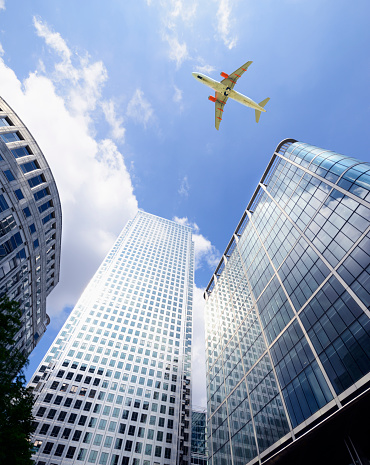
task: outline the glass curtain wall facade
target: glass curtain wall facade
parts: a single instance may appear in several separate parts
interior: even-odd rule
[[[208,455],[207,448],[207,424],[206,409],[192,407],[192,417],[191,440],[191,465],[207,465],[207,459]]]
[[[335,419],[366,394],[370,381],[370,327],[369,316],[370,292],[369,267],[370,245],[370,164],[304,143],[287,138],[277,148],[247,208],[242,217],[206,290],[206,339],[209,454],[211,465],[244,465],[248,463],[304,463],[299,461],[278,462],[278,450],[293,448],[300,438],[326,418]],[[345,454],[349,451],[352,438],[343,445]],[[341,439],[339,430],[337,448]],[[307,450],[315,446],[311,442]]]
[[[159,465],[190,464],[191,400],[191,355],[193,276],[193,246],[191,228],[139,211],[133,220],[128,223],[80,298],[34,375],[31,384],[37,399],[34,409],[35,423],[34,445],[35,451],[33,458],[36,464],[96,463],[102,465]]]
[[[59,281],[62,215],[59,197],[55,182],[46,160],[38,145],[20,119],[0,96],[0,273],[0,297],[6,295],[11,299],[20,302],[22,327],[16,336],[17,348],[29,354],[34,348],[46,330],[49,320],[46,310],[46,298]]]

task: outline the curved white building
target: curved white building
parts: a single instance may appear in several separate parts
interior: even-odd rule
[[[22,310],[22,328],[17,336],[19,348],[30,354],[49,324],[49,318],[46,312],[46,298],[59,280],[62,218],[60,200],[54,178],[42,152],[30,133],[19,118],[4,100],[0,96],[0,273],[0,296],[5,295],[19,302]]]

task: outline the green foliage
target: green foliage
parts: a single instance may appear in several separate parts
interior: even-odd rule
[[[32,409],[34,401],[32,393],[25,386],[25,378],[23,370],[27,363],[27,357],[21,352],[15,348],[15,337],[21,326],[19,304],[5,297],[0,300],[0,463],[10,465],[29,465],[33,464],[31,457],[32,452],[30,438],[32,431]]]

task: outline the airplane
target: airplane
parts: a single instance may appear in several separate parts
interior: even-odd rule
[[[255,119],[258,124],[261,113],[267,111],[263,108],[271,98],[266,98],[258,104],[248,97],[234,90],[233,89],[237,81],[253,62],[249,61],[242,66],[230,75],[229,75],[221,71],[221,75],[224,79],[219,82],[198,72],[192,72],[193,77],[209,87],[215,90],[215,97],[211,96],[208,97],[209,100],[215,103],[215,126],[218,131],[222,117],[224,106],[229,98],[237,101],[248,107],[255,109]]]

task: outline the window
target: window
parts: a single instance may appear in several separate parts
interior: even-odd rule
[[[72,438],[73,441],[79,441],[82,433],[82,431],[78,430],[77,429],[74,433],[73,437]]]
[[[87,416],[83,415],[82,414],[79,420],[78,425],[84,426],[86,422],[87,418]]]
[[[98,452],[99,451],[91,450],[89,455],[88,462],[89,463],[95,463],[96,461],[97,456]]]
[[[92,437],[92,433],[88,432],[86,432],[83,440],[83,443],[85,443],[89,444],[91,441]]]
[[[50,424],[43,423],[41,428],[39,432],[40,435],[46,435],[48,430],[50,426]]]
[[[123,447],[122,446],[123,439],[119,438],[117,438],[115,442],[115,444],[114,448],[119,450]]]
[[[6,143],[23,140],[22,139],[20,133],[16,132],[12,132],[8,133],[0,134],[0,136],[5,143]]]
[[[42,213],[48,209],[53,207],[53,205],[51,201],[50,200],[46,202],[38,207],[39,212]]]
[[[78,409],[80,409],[82,404],[82,400],[76,400],[73,408]]]
[[[37,450],[38,451],[41,446],[43,442],[44,441],[36,440],[33,445]]]
[[[98,445],[98,446],[100,445],[102,441],[102,437],[104,437],[100,434],[96,434],[93,442],[93,445]]]
[[[59,413],[58,420],[59,421],[64,421],[67,414],[67,412],[66,411],[62,411]]]
[[[165,457],[166,459],[170,459],[171,457],[171,449],[169,448],[165,448]]]
[[[104,430],[106,428],[107,420],[101,419],[99,423],[98,429]]]
[[[15,158],[19,158],[33,154],[32,153],[28,146],[24,147],[23,147],[12,149],[11,151],[13,155]]]
[[[18,189],[14,191],[15,194],[18,200],[22,200],[24,197],[23,193],[21,189]]]
[[[125,433],[126,425],[121,423],[119,427],[119,429],[118,433],[123,434]]]
[[[33,245],[34,249],[37,249],[39,246],[39,240],[37,239],[33,241]]]
[[[46,410],[46,407],[40,407],[37,412],[36,415],[36,416],[41,417],[43,416]]]
[[[111,436],[106,436],[104,444],[104,447],[110,447],[112,444],[113,437]]]
[[[71,406],[72,402],[73,399],[71,398],[66,398],[64,404],[64,406],[69,407]]]
[[[162,450],[161,446],[155,446],[155,457],[161,457],[161,450]]]
[[[27,218],[31,216],[31,213],[29,207],[25,207],[23,210],[23,211],[25,218]]]
[[[31,171],[33,171],[39,169],[39,167],[36,161],[30,161],[32,162],[27,162],[19,165],[23,173],[27,173]]]
[[[46,454],[50,454],[52,449],[54,445],[54,443],[52,442],[47,442],[43,450],[43,453]]]
[[[38,175],[34,177],[27,180],[29,185],[31,188],[36,187],[36,186],[45,182],[45,179],[43,175]]]
[[[49,403],[50,403],[53,396],[53,394],[49,394],[51,393],[47,394],[46,395],[44,399],[44,402]]]
[[[77,458],[77,460],[81,460],[81,461],[85,459],[87,450],[82,448],[79,451]]]
[[[73,458],[76,450],[76,447],[70,446],[67,451],[66,456],[66,458],[71,459]]]
[[[84,409],[82,410],[86,411],[90,411],[92,404],[91,402],[86,402],[84,406]]]
[[[137,428],[133,425],[131,425],[129,426],[128,435],[134,436],[135,434],[135,428]]]
[[[59,444],[58,444],[54,454],[56,456],[60,456],[58,457],[62,456],[63,450],[64,452],[65,445]]]
[[[46,196],[50,195],[50,192],[48,188],[44,188],[34,193],[34,199],[37,201],[41,199]]]
[[[117,422],[113,421],[112,420],[109,424],[108,431],[114,432],[116,428]]]
[[[71,413],[68,419],[68,423],[74,424],[76,420],[77,416],[77,414],[73,413]]]
[[[133,441],[127,440],[125,446],[125,451],[131,451],[132,449],[132,447]]]
[[[70,433],[71,433],[71,429],[69,428],[65,428],[61,436],[62,439],[69,439]]]
[[[0,127],[9,126],[13,126],[13,124],[9,118],[7,117],[1,117],[0,120]]]
[[[61,427],[59,426],[54,426],[50,434],[51,437],[57,437],[61,429]]]

